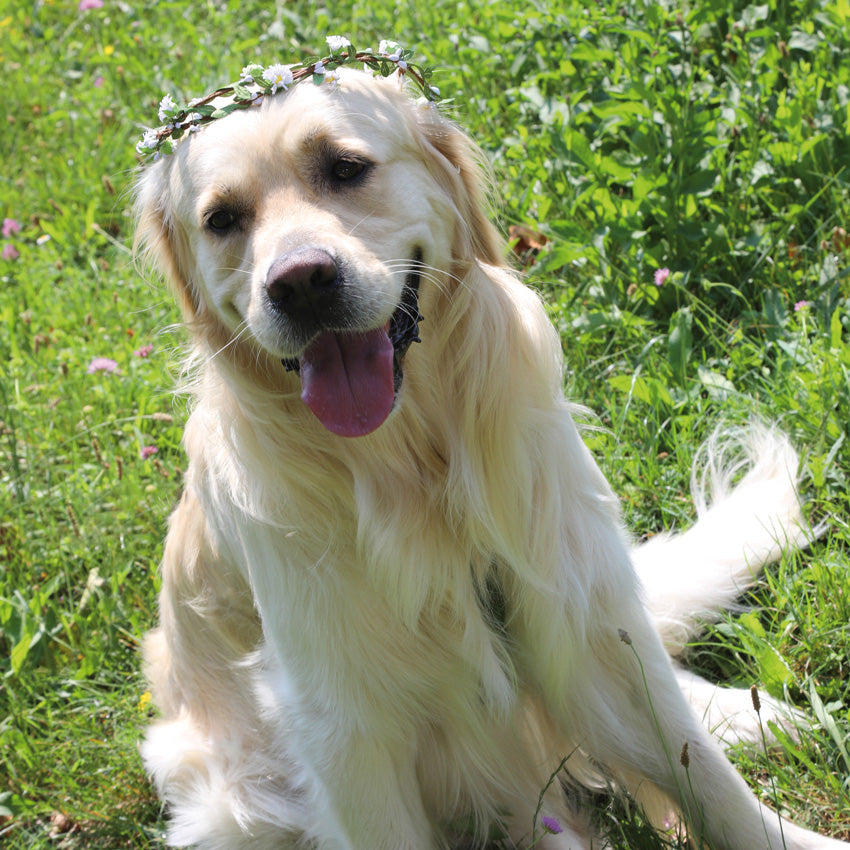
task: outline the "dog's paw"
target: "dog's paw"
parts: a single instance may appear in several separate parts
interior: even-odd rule
[[[707,729],[727,748],[742,745],[752,748],[771,748],[778,745],[776,730],[780,730],[793,740],[798,740],[800,732],[809,725],[805,715],[792,707],[763,693],[758,694],[758,711],[755,706],[751,689],[719,687],[686,670],[676,669],[676,677],[683,693]]]

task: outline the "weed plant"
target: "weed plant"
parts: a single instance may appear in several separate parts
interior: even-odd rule
[[[529,283],[541,289],[563,340],[570,394],[590,405],[606,427],[586,437],[624,501],[627,519],[638,535],[692,521],[686,478],[698,444],[720,422],[778,421],[804,451],[807,511],[827,529],[806,554],[790,556],[768,572],[760,588],[690,651],[690,664],[719,681],[757,686],[802,708],[814,722],[797,743],[784,736],[769,758],[742,751],[731,754],[758,794],[801,824],[850,838],[848,502],[850,379],[848,338],[850,11],[848,0],[683,3],[550,0],[319,1],[11,0],[0,8],[0,55],[6,116],[1,137],[0,325],[0,846],[12,848],[161,848],[162,813],[140,766],[136,744],[151,712],[136,653],[140,636],[154,623],[158,560],[167,517],[181,491],[183,403],[171,395],[183,340],[176,310],[160,281],[142,282],[131,263],[133,148],[165,91],[186,99],[236,77],[247,62],[294,61],[321,48],[327,34],[349,34],[361,46],[387,37],[417,48],[456,119],[469,128],[495,166],[494,213],[504,229],[523,224],[534,236],[514,246]],[[673,843],[654,836],[628,801],[601,796],[588,804],[613,847],[654,848]]]

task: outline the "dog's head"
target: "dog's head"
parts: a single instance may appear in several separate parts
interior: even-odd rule
[[[382,424],[396,405],[403,382],[405,353],[418,336],[420,312],[426,316],[422,335],[427,345],[429,310],[439,314],[439,302],[450,298],[465,264],[475,261],[499,263],[502,246],[483,210],[478,160],[467,138],[431,106],[417,104],[400,90],[398,82],[343,68],[339,86],[303,84],[212,123],[182,140],[174,153],[145,170],[139,182],[137,244],[174,285],[189,324],[210,353],[226,349],[245,353],[243,362],[263,363],[264,372],[290,382],[300,375],[301,397],[328,430],[346,437],[368,434]]]

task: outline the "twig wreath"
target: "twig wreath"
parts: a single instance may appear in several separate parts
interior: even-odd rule
[[[382,40],[376,53],[371,48],[360,52],[343,36],[334,35],[325,38],[331,54],[324,57],[310,57],[294,65],[273,64],[266,67],[252,63],[242,69],[240,80],[182,105],[176,103],[170,95],[165,95],[160,102],[158,116],[162,126],[147,130],[136,146],[138,155],[158,157],[172,152],[175,144],[185,133],[196,131],[205,125],[239,110],[249,108],[303,80],[310,79],[317,85],[329,85],[335,89],[339,84],[338,68],[360,62],[376,74],[385,77],[397,72],[411,80],[428,102],[435,103],[440,99],[439,89],[430,85],[431,69],[410,62],[414,51],[405,49],[395,42]],[[212,102],[228,97],[231,101],[220,105]]]

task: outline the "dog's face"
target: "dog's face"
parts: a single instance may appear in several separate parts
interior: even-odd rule
[[[469,220],[469,211],[458,209],[475,189],[464,185],[469,164],[457,162],[459,132],[429,109],[412,103],[394,83],[349,70],[337,89],[306,83],[212,124],[181,142],[176,152],[150,168],[140,183],[140,237],[179,288],[191,320],[201,316],[232,344],[251,345],[283,368],[300,372],[303,400],[329,430],[348,437],[369,433],[388,418],[402,385],[404,352],[417,337],[422,283],[448,271],[456,254],[474,249],[460,247],[459,222]]]

